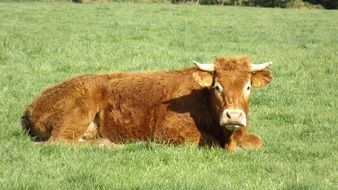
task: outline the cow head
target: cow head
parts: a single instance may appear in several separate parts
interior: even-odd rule
[[[213,64],[201,64],[197,62],[193,62],[200,70],[192,74],[194,79],[200,86],[210,89],[211,95],[211,101],[219,117],[219,125],[225,127],[229,130],[236,130],[242,127],[246,127],[248,124],[248,107],[251,88],[257,88],[262,87],[269,83],[272,79],[272,75],[269,71],[263,70],[273,64],[270,62],[259,64],[252,64],[250,59],[247,57],[236,57],[230,58],[218,57]]]

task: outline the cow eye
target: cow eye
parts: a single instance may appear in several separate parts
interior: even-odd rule
[[[251,86],[249,86],[248,85],[247,90],[250,90],[251,88]]]
[[[222,93],[223,89],[221,85],[217,83],[214,88],[215,88],[215,89],[218,93]]]

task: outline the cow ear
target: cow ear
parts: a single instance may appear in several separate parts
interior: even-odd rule
[[[193,78],[197,84],[198,84],[202,87],[209,88],[211,88],[213,84],[213,77],[212,73],[206,72],[205,72],[198,71],[193,73]]]
[[[272,78],[272,74],[268,71],[263,70],[261,71],[257,71],[259,72],[252,73],[251,84],[252,86],[257,88],[262,87],[263,87],[269,83],[271,82]]]

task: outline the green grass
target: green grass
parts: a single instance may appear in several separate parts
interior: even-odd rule
[[[338,116],[338,12],[321,10],[289,10],[234,7],[115,3],[103,5],[60,3],[0,3],[0,189],[203,189],[336,189],[338,185]],[[79,147],[75,148],[60,144],[42,145],[32,143],[27,136],[20,132],[19,118],[23,110],[41,90],[70,77],[81,74],[119,71],[154,70],[171,70],[191,66],[193,60],[209,62],[217,55],[250,55],[256,63],[271,60],[275,63],[270,69],[274,75],[274,80],[268,87],[254,91],[251,102],[250,121],[250,130],[261,136],[265,142],[261,151],[242,150],[229,154],[218,148],[195,148],[188,145],[182,146],[164,145],[149,143],[129,143],[125,148],[109,150],[89,147]]]

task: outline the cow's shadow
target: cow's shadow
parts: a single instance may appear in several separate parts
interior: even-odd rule
[[[210,135],[219,141],[223,141],[221,128],[220,130],[217,114],[215,109],[214,109],[210,99],[210,92],[204,88],[200,90],[194,90],[189,94],[185,95],[165,101],[162,103],[167,104],[167,108],[171,111],[178,113],[189,113],[191,118],[194,120],[196,126],[201,133]]]

